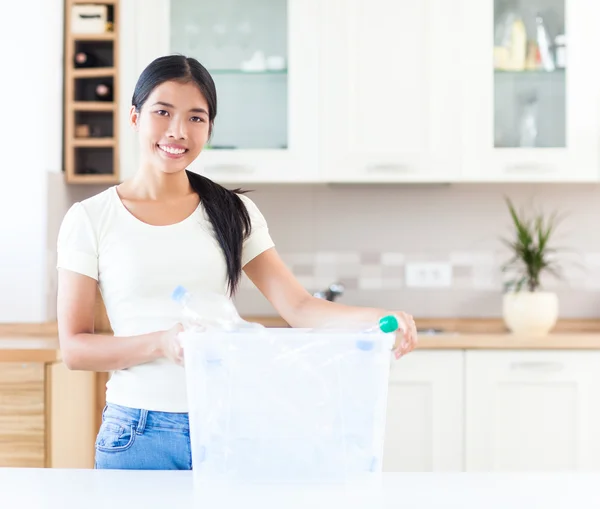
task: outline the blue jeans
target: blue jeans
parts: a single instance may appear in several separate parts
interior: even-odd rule
[[[102,422],[95,444],[95,469],[173,470],[191,470],[192,464],[188,414],[151,411],[126,407],[109,403],[104,409],[102,416]]]

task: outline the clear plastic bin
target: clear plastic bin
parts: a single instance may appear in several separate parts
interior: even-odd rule
[[[185,359],[194,478],[195,484],[219,481],[283,483],[298,482],[345,482],[371,478],[381,472],[390,363],[393,334],[340,332],[318,332],[299,329],[267,329],[261,332],[181,333]]]

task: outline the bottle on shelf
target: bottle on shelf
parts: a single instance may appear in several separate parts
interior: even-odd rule
[[[92,54],[85,51],[77,51],[74,56],[74,68],[88,68],[99,67],[99,62],[95,55]]]
[[[96,100],[101,101],[105,101],[109,102],[113,100],[113,89],[111,84],[103,82],[96,85],[95,90],[95,94]]]

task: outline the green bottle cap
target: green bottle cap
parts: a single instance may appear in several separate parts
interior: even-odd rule
[[[383,317],[379,321],[379,326],[381,331],[385,333],[389,333],[394,332],[399,329],[399,324],[397,318],[392,315],[388,315]]]

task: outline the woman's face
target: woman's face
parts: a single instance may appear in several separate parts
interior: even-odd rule
[[[156,87],[143,105],[139,113],[132,107],[130,115],[131,123],[138,132],[142,162],[165,173],[174,173],[184,170],[197,158],[208,139],[210,131],[208,103],[195,83],[185,83],[174,81],[167,81]]]

